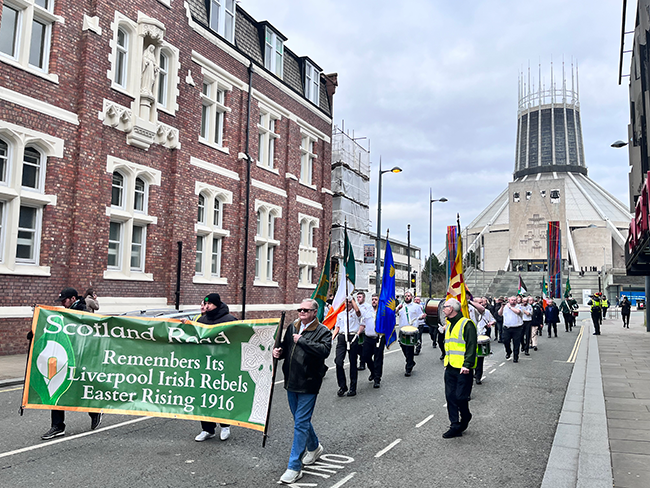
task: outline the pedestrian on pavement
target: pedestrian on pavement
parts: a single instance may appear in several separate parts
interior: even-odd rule
[[[84,295],[84,299],[86,307],[86,310],[92,313],[96,313],[99,308],[99,304],[98,300],[97,295],[93,288],[88,288]]]
[[[229,313],[229,307],[221,301],[219,293],[212,293],[203,298],[204,305],[202,308],[206,312],[198,318],[197,322],[204,324],[211,325],[238,320]],[[208,421],[201,421],[202,431],[195,437],[195,441],[201,442],[215,437],[216,427],[217,423]],[[220,426],[220,439],[225,442],[230,436],[230,425],[221,423]]]
[[[553,300],[549,300],[549,302],[545,310],[545,320],[547,327],[548,333],[548,337],[551,338],[552,329],[553,329],[554,335],[557,339],[557,325],[560,320],[559,315],[559,309],[556,304]]]
[[[337,381],[339,388],[337,394],[340,398],[346,394],[350,397],[356,396],[356,392],[358,376],[357,362],[360,350],[359,345],[359,334],[364,332],[366,326],[362,321],[362,314],[355,299],[351,298],[346,298],[346,310],[338,314],[336,324],[332,336],[332,340],[337,339],[335,360]],[[350,382],[350,386],[348,390],[344,364],[347,355],[349,360]]]
[[[602,318],[601,303],[598,294],[596,294],[591,296],[591,298],[587,303],[591,308],[591,315],[593,324],[595,329],[594,335],[600,335],[600,326]]]
[[[506,361],[514,354],[513,362],[518,363],[521,338],[523,331],[523,326],[522,311],[517,305],[517,296],[510,296],[507,302],[503,302],[499,310],[498,314],[503,317],[503,332],[502,339],[505,345],[506,355]]]
[[[279,480],[290,485],[302,477],[302,466],[315,463],[324,450],[313,428],[311,420],[317,396],[327,369],[325,362],[331,351],[332,343],[332,336],[329,330],[317,320],[318,303],[311,299],[304,299],[298,310],[299,318],[288,327],[280,347],[273,349],[273,358],[283,359],[284,387],[287,391],[288,401],[294,420],[294,432],[292,448],[287,469]]]
[[[442,436],[445,439],[462,436],[472,417],[469,407],[469,403],[473,382],[472,370],[476,367],[477,357],[477,332],[476,325],[470,320],[462,316],[460,302],[452,298],[446,301],[444,307],[448,324],[445,336],[445,347],[446,351],[445,362],[445,391],[450,427]]]
[[[631,303],[629,299],[624,295],[620,303],[622,320],[623,320],[623,328],[629,328],[629,324],[631,308]]]
[[[63,307],[73,310],[86,311],[85,301],[80,298],[76,289],[68,287],[62,290],[56,301],[61,303]],[[61,410],[51,410],[51,428],[40,437],[44,440],[48,440],[65,434],[65,411]],[[91,423],[90,429],[95,430],[100,425],[102,418],[102,413],[89,412]]]
[[[603,295],[602,298],[601,309],[602,307],[602,316],[603,320],[606,320],[607,318],[607,311],[609,307],[609,304],[606,295]]]

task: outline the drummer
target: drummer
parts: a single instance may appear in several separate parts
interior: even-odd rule
[[[421,305],[414,302],[412,291],[406,291],[404,295],[404,302],[402,303],[396,308],[396,312],[399,313],[399,324],[400,328],[406,326],[412,326],[416,327],[419,319],[423,319],[427,316],[423,311]],[[406,364],[405,367],[405,376],[411,376],[412,370],[415,365],[414,357],[415,353],[415,346],[411,345],[404,345],[400,343],[400,346],[405,357]]]
[[[488,336],[489,338],[491,328],[495,326],[496,321],[487,307],[487,299],[484,297],[479,297],[474,300],[470,300],[469,303],[472,306],[469,311],[470,313],[470,319],[477,325],[477,336]],[[475,381],[477,385],[481,385],[483,373],[484,357],[478,355],[476,368],[474,370]]]

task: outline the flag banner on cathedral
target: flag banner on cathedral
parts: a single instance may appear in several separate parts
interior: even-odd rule
[[[208,325],[193,322],[183,323],[177,320],[100,315],[54,307],[38,306],[35,310],[32,328],[34,335],[30,348],[22,403],[24,408],[94,412],[213,421],[226,423],[261,431],[265,428],[272,386],[272,350],[281,319],[259,319]]]
[[[446,252],[447,274],[447,284],[450,281],[457,252],[458,234],[458,230],[457,226],[447,226],[447,235],[446,242],[447,240]]]
[[[559,221],[549,221],[547,234],[548,238],[548,257],[549,279],[549,298],[559,298],[562,296],[561,291],[561,246],[560,225]]]

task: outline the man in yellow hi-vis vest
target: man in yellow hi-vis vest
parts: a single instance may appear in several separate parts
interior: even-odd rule
[[[466,430],[473,415],[469,412],[469,403],[473,382],[472,370],[477,366],[477,332],[476,325],[470,320],[462,316],[460,301],[450,298],[444,303],[443,310],[447,320],[447,326],[445,334],[445,374],[444,378],[445,384],[445,391],[450,427],[442,436],[444,439],[462,436],[462,432]]]

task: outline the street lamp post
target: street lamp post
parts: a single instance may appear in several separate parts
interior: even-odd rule
[[[437,199],[432,199],[431,188],[430,191],[430,207],[429,230],[429,273],[428,282],[429,294],[429,298],[432,298],[432,292],[431,294],[432,284],[432,265],[431,261],[432,251],[432,203],[437,202],[441,202],[443,203],[449,201],[444,197]]]
[[[382,185],[382,174],[390,172],[395,173],[399,173],[403,170],[396,166],[388,170],[381,170],[381,158],[380,156],[379,168],[378,189],[378,207],[376,245],[376,273],[375,282],[376,286],[375,289],[378,296],[380,292],[380,282],[381,278],[380,273],[380,259],[381,223],[381,207]]]

